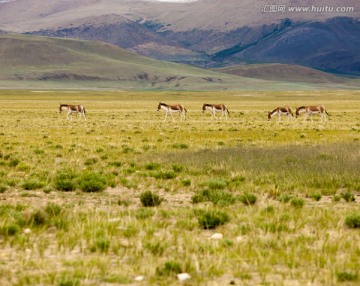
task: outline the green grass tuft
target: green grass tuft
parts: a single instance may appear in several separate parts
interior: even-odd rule
[[[156,194],[150,191],[144,191],[146,192],[142,192],[140,196],[140,200],[141,202],[144,207],[153,207],[158,206],[161,204],[162,200],[159,195]]]
[[[103,191],[107,187],[106,180],[104,176],[98,173],[88,171],[84,173],[78,178],[78,184],[80,189],[85,192],[98,192]]]
[[[195,214],[198,220],[199,225],[203,228],[206,229],[213,229],[217,227],[225,224],[230,221],[230,217],[229,216],[226,212],[218,210],[197,210],[196,209]]]
[[[360,228],[360,211],[356,212],[355,212],[349,215],[345,218],[345,223],[348,227],[353,228]]]

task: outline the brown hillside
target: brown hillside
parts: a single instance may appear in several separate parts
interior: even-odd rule
[[[299,82],[322,83],[342,83],[346,82],[346,78],[339,77],[320,71],[311,68],[300,66],[295,65],[277,64],[253,64],[249,65],[241,65],[235,66],[216,69],[216,71],[222,72],[244,77],[256,78],[259,79],[274,80],[292,82]]]

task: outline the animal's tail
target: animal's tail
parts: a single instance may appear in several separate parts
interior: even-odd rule
[[[184,108],[185,114],[187,114],[187,110],[188,109]]]
[[[226,106],[226,110],[227,112],[229,117],[230,117],[230,113],[227,107]]]
[[[325,108],[325,112],[329,117],[330,115],[326,110]]]

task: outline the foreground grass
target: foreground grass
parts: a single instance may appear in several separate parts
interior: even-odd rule
[[[206,94],[202,93],[54,92],[2,91],[0,95],[0,147],[0,245],[1,249],[0,280],[2,285],[80,285],[119,284],[172,285],[177,283],[176,273],[187,272],[192,276],[187,285],[304,285],[328,285],[359,282],[359,230],[357,226],[360,184],[359,145],[360,134],[359,97],[358,92],[274,93],[236,93]],[[284,104],[294,106],[323,103],[331,115],[329,122],[321,124],[317,119],[304,123],[301,118],[290,122],[266,122],[267,111]],[[162,122],[165,114],[155,111],[159,100],[166,102],[183,102],[189,111],[187,122]],[[226,102],[232,115],[228,121],[211,121],[209,115],[201,113],[202,102]],[[72,122],[66,121],[64,114],[58,115],[59,102],[84,103],[89,119],[85,122],[75,116]],[[205,229],[200,218],[205,212],[226,214],[227,220],[213,228]],[[140,198],[144,191],[151,191],[162,198],[157,207],[143,207]],[[221,240],[210,239],[215,232],[224,234]],[[144,276],[144,282],[135,282],[136,276]]]

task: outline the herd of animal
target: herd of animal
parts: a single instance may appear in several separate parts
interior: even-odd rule
[[[321,117],[321,121],[327,121],[326,115],[330,116],[323,105],[316,105],[314,106],[302,106],[296,109],[295,115],[296,119],[301,113],[306,113],[305,122],[309,116],[312,121],[311,115],[319,114]],[[225,116],[226,120],[230,114],[229,110],[225,104],[210,104],[204,103],[202,109],[203,112],[210,111],[212,119],[221,119]],[[165,110],[165,118],[164,120],[165,122],[169,113],[174,121],[173,113],[179,113],[180,117],[180,120],[185,120],[187,112],[186,108],[181,104],[170,105],[160,102],[159,103],[156,111]],[[83,116],[86,121],[86,113],[85,109],[83,105],[76,105],[60,104],[60,113],[63,111],[67,111],[66,119],[72,120],[72,113],[77,113]],[[272,111],[268,113],[268,120],[271,120],[272,117],[278,115],[278,120],[280,121],[282,116],[287,116],[288,120],[295,116],[294,115],[290,107],[287,106],[283,107],[277,107]],[[220,118],[216,117],[216,113],[222,113]]]

